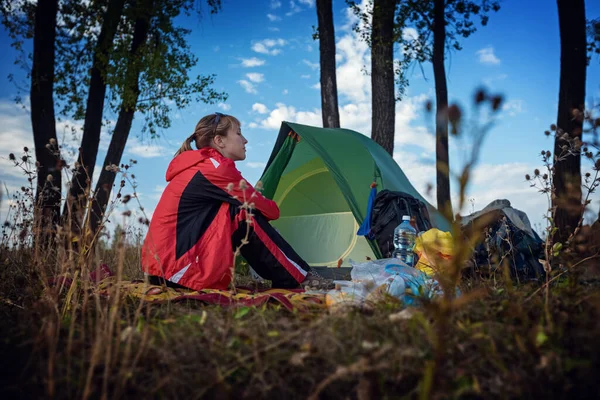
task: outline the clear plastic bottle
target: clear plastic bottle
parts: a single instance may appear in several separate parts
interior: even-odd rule
[[[402,223],[395,228],[394,233],[394,238],[393,242],[395,249],[392,256],[399,259],[410,267],[414,266],[414,254],[413,250],[415,245],[416,237],[416,230],[410,225],[410,216],[402,216]]]

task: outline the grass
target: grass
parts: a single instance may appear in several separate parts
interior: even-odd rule
[[[119,302],[112,332],[108,333],[108,315],[116,303],[112,298],[90,303],[87,309],[61,315],[47,293],[38,294],[27,292],[27,276],[17,263],[4,264],[2,276],[2,301],[0,308],[3,365],[2,386],[6,394],[27,398],[52,396],[58,398],[354,398],[513,398],[517,397],[578,398],[596,397],[600,388],[596,377],[600,367],[600,293],[597,282],[573,285],[559,279],[552,283],[550,299],[551,324],[544,313],[544,297],[537,284],[514,286],[491,280],[463,281],[462,289],[467,300],[451,314],[444,342],[440,347],[436,333],[439,311],[433,304],[398,315],[401,309],[397,303],[385,302],[368,311],[293,313],[271,307],[244,309],[228,309],[201,306],[193,302],[161,305],[140,304],[130,298]],[[66,294],[62,294],[58,305],[64,305]]]

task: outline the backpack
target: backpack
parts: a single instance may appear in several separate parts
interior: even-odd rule
[[[511,277],[518,281],[536,280],[545,277],[545,271],[538,259],[543,256],[544,242],[531,227],[528,217],[524,212],[512,208],[508,200],[495,200],[482,210],[462,218],[462,231],[465,236],[473,235],[471,231],[476,225],[476,221],[483,217],[487,221],[485,226],[480,228],[486,240],[479,243],[475,248],[473,254],[473,266],[469,269],[462,271],[466,276],[489,275],[497,271],[502,272],[501,268],[503,261],[507,263]]]
[[[426,231],[432,228],[429,213],[425,203],[407,193],[391,191],[385,189],[378,193],[374,201],[371,217],[371,229],[368,235],[369,239],[375,240],[384,258],[390,258],[394,249],[393,240],[393,234],[395,229],[402,221],[403,215],[410,215],[416,222],[417,228],[417,232]]]

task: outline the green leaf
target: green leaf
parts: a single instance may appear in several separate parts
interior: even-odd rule
[[[203,325],[206,321],[207,317],[207,313],[204,309],[200,315],[196,314],[192,314],[188,317],[190,321],[191,322],[196,323],[200,325]]]
[[[141,333],[144,327],[145,323],[145,318],[142,316],[141,315],[137,323],[136,328],[136,332]]]
[[[541,347],[543,345],[548,341],[548,337],[542,329],[540,329],[537,334],[536,337],[536,343],[537,347]]]
[[[243,307],[239,309],[238,309],[234,316],[234,319],[239,319],[245,316],[250,310],[250,308],[248,307]]]
[[[553,256],[558,256],[563,247],[562,243],[558,242],[555,242],[552,248]]]

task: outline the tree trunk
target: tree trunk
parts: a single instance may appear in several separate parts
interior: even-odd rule
[[[445,68],[445,41],[446,37],[445,20],[445,0],[434,0],[434,18],[433,37],[434,35],[432,61],[434,73],[435,88],[436,96],[436,171],[437,203],[438,210],[448,218],[452,218],[452,210],[450,190],[449,158],[448,143],[448,95]]]
[[[78,159],[69,190],[69,195],[63,211],[63,217],[68,219],[70,214],[71,228],[73,232],[80,232],[84,213],[88,189],[92,179],[99,147],[106,90],[105,76],[112,45],[123,11],[125,0],[110,0],[103,21],[94,55],[90,76],[90,82],[84,122],[82,142],[79,151]]]
[[[146,9],[140,10],[141,15],[136,19],[126,74],[128,81],[124,84],[128,87],[129,95],[123,96],[128,100],[123,100],[107,154],[95,189],[90,218],[91,232],[93,236],[100,229],[116,176],[116,172],[105,168],[112,164],[119,165],[122,157],[131,128],[134,117],[137,101],[140,93],[139,86],[139,80],[141,69],[139,61],[140,53],[140,47],[146,42],[149,31],[149,17],[152,7],[151,0]]]
[[[33,61],[31,75],[30,103],[31,109],[31,118],[36,160],[38,164],[37,173],[36,204],[35,216],[37,228],[41,234],[39,243],[45,245],[49,244],[50,236],[59,222],[61,195],[61,162],[56,134],[53,94],[55,67],[55,44],[58,7],[58,0],[39,0],[35,12],[35,19],[33,43]]]
[[[379,144],[391,155],[393,154],[394,144],[395,118],[395,93],[393,55],[394,40],[393,35],[396,0],[374,0],[371,42],[372,63],[371,74],[372,96],[372,129],[371,136],[374,141]]]
[[[323,126],[326,128],[340,128],[337,90],[335,48],[335,39],[332,6],[332,0],[317,0],[316,5],[318,20],[319,37],[320,59],[320,73],[321,95]]]
[[[561,139],[560,132],[565,132],[572,138],[582,136],[582,118],[576,117],[573,111],[579,110],[583,116],[585,96],[586,72],[586,25],[584,0],[557,0],[558,8],[561,45],[560,70],[560,81],[557,122],[558,134],[555,140],[554,149],[555,156],[562,154],[562,145],[568,145],[567,141]],[[581,158],[578,151],[576,155],[568,155],[563,161],[556,161],[553,180],[555,191],[552,205],[556,207],[555,222],[558,229],[556,240],[561,242],[565,241],[578,225],[582,214],[581,199],[582,195],[581,184]]]

